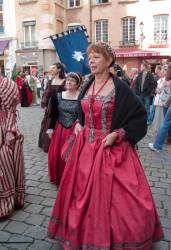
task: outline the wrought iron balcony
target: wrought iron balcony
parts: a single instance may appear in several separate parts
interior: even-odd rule
[[[36,2],[38,2],[38,0],[19,0],[19,4],[27,4],[28,2],[28,4]]]
[[[38,42],[36,41],[32,41],[34,42],[24,42],[20,44],[20,48],[23,49],[27,49],[38,48]]]
[[[102,4],[111,3],[111,0],[94,0],[93,3],[93,4],[98,5]]]
[[[157,45],[167,45],[168,43],[167,39],[154,39],[153,43]]]
[[[119,41],[119,45],[122,46],[135,46],[139,45],[139,40],[136,40],[132,39],[130,40],[125,40]]]

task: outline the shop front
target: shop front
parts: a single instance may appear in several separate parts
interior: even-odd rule
[[[114,50],[116,55],[116,62],[122,66],[122,67],[126,66],[128,73],[130,72],[131,68],[135,68],[140,69],[140,67],[141,63],[145,61],[146,62],[150,65],[152,71],[154,71],[156,65],[163,64],[167,59],[171,58],[171,51],[162,51],[157,49],[153,50],[149,49],[145,50],[134,48],[120,48]]]
[[[16,53],[16,65],[19,70],[24,72],[27,71],[31,74],[34,72],[36,72],[41,78],[43,74],[43,71],[46,71],[50,65],[57,61],[57,56],[55,50],[48,50],[38,49],[36,50],[17,50]]]

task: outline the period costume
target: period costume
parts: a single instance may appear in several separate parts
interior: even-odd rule
[[[23,80],[21,76],[19,74],[16,78],[15,82],[16,82],[19,92],[20,98],[21,101],[21,91],[23,84]]]
[[[114,88],[107,96],[93,95],[87,95],[87,91],[92,83],[94,79],[92,78],[83,89],[80,95],[79,102],[79,122],[83,127],[81,131],[76,137],[67,161],[48,229],[48,234],[50,238],[58,240],[67,249],[83,249],[144,250],[151,250],[153,241],[159,240],[163,237],[163,233],[148,183],[134,146],[145,136],[147,128],[146,123],[147,118],[145,109],[126,84],[117,78],[113,76]],[[118,131],[118,136],[117,140],[113,146],[104,148],[102,140],[113,131]]]
[[[39,139],[38,143],[39,147],[43,149],[45,151],[43,152],[48,152],[50,143],[50,140],[46,132],[49,127],[50,121],[49,117],[51,110],[51,103],[50,101],[51,97],[55,95],[55,94],[64,90],[64,82],[60,85],[52,85],[52,80],[49,80],[47,84],[46,88],[43,94],[41,102],[41,107],[44,108],[45,108],[45,113],[43,119],[41,123],[41,127],[39,135]]]
[[[33,97],[32,102],[33,104],[37,104],[37,78],[31,75],[30,78],[29,84],[31,88]]]
[[[0,78],[0,218],[2,218],[11,215],[15,207],[23,207],[24,203],[24,170],[23,147],[23,136],[20,132],[17,126],[16,121],[16,105],[20,102],[18,89],[16,84],[10,80],[6,78]],[[12,132],[15,137],[14,145],[9,146],[5,143],[5,139],[7,132]]]
[[[61,156],[62,148],[65,142],[67,137],[71,135],[73,133],[73,129],[75,125],[75,122],[78,116],[78,102],[77,100],[65,99],[62,97],[62,92],[61,92],[51,99],[52,101],[51,123],[50,124],[49,129],[54,129],[54,130],[48,154],[48,170],[51,183],[52,182],[54,182],[59,186],[63,173],[65,165],[65,160],[61,158]]]
[[[33,96],[32,93],[32,91],[29,85],[28,84],[27,80],[23,80],[23,84],[21,90],[21,107],[29,107],[31,105]]]

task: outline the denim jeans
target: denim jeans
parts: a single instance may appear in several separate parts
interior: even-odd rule
[[[165,118],[165,115],[168,109],[168,107],[163,107],[163,112]],[[168,137],[171,137],[171,125],[168,131]]]
[[[150,113],[148,119],[147,123],[150,125],[150,123],[151,125],[154,119],[156,106],[154,104],[154,99],[155,99],[153,96],[153,100]]]
[[[171,103],[170,106],[168,108],[163,121],[158,131],[155,141],[154,146],[155,148],[160,150],[160,148],[161,150],[164,143],[166,136],[167,138],[168,131],[171,125]]]
[[[150,112],[150,96],[147,96],[143,94],[142,93],[139,97],[142,102],[144,105],[147,112],[147,122],[149,120]]]

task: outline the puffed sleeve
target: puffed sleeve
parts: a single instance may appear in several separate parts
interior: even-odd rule
[[[49,105],[50,105],[49,107],[50,111],[49,118],[50,118],[50,122],[49,129],[54,129],[57,121],[58,115],[58,102],[57,95],[51,97]]]

